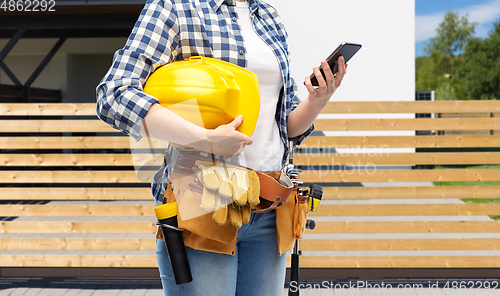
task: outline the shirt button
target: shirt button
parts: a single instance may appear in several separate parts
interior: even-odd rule
[[[233,22],[236,22],[237,20],[236,16],[235,18],[234,16],[232,19]]]
[[[244,53],[243,49],[242,51],[241,49],[239,52],[240,55],[243,55]]]

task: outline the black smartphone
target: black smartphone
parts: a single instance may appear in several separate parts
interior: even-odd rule
[[[340,56],[343,56],[346,63],[357,53],[362,46],[360,44],[343,42],[328,56],[327,61],[334,74],[338,73],[338,65],[337,61]],[[317,79],[313,73],[310,77],[311,78],[311,82],[313,86],[319,86]],[[319,68],[322,74],[324,79],[326,79],[325,75],[323,71],[320,66]]]

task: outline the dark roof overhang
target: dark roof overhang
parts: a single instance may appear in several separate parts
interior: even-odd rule
[[[52,7],[54,11],[6,11],[0,10],[0,38],[6,38],[10,39],[18,29],[27,29],[22,38],[74,38],[97,37],[127,37],[130,33],[146,1],[56,1],[56,6]]]

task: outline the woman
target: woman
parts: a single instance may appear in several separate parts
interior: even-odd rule
[[[112,66],[97,88],[97,113],[100,119],[138,140],[146,135],[166,141],[192,146],[201,150],[223,155],[244,151],[248,168],[263,171],[279,171],[286,162],[289,150],[286,144],[291,140],[297,145],[312,132],[314,121],[342,81],[347,65],[339,58],[339,72],[334,76],[325,60],[320,63],[325,73],[325,80],[316,66],[313,70],[319,82],[319,88],[312,87],[309,76],[305,78],[305,85],[309,93],[308,98],[293,110],[291,105],[294,98],[295,81],[290,77],[286,31],[275,9],[261,0],[163,0],[148,0],[124,48],[116,51]],[[194,281],[177,287],[174,282],[164,242],[157,241],[157,257],[165,295],[283,295],[287,253],[294,243],[283,246],[284,236],[292,237],[284,231],[277,233],[277,224],[289,217],[294,208],[293,203],[285,203],[292,205],[263,213],[252,213],[249,223],[242,226],[237,232],[237,239],[232,253],[219,250],[200,247],[200,243],[186,247]],[[236,130],[244,119],[240,115],[230,123],[211,130],[204,129],[186,121],[158,104],[158,100],[142,91],[147,78],[160,66],[185,59],[194,55],[198,55],[220,59],[248,69],[258,75],[261,92],[261,110],[254,133],[251,138]],[[168,165],[164,165],[157,173],[152,183],[152,192],[159,205],[166,191],[170,172]],[[215,140],[229,137],[240,145],[238,151],[227,151],[227,141]]]

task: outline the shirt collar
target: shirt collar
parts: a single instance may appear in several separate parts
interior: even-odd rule
[[[236,5],[235,2],[235,0],[209,0],[209,4],[213,11],[216,12],[224,2],[228,5],[232,6]],[[246,0],[249,2],[250,10],[253,14],[257,10],[260,4],[259,0]]]
[[[249,3],[251,13],[255,13],[260,5],[260,4],[259,0],[247,0]]]
[[[209,4],[213,11],[215,12],[219,9],[223,2],[226,2],[227,5],[231,5],[231,6],[235,5],[235,0],[209,0]]]

